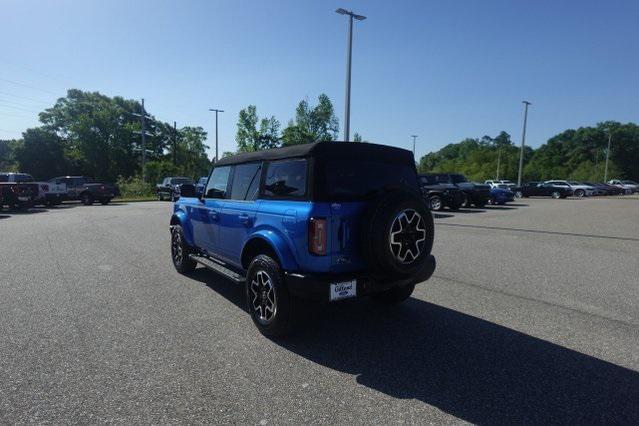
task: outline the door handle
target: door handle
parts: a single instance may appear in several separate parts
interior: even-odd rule
[[[216,221],[218,220],[218,213],[215,211],[209,211],[209,216],[211,220]]]
[[[246,214],[240,214],[239,217],[239,222],[244,225],[249,225],[250,223],[250,219],[248,215]]]

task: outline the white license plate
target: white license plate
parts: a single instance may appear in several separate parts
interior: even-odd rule
[[[335,301],[343,299],[348,298],[356,297],[356,280],[348,281],[330,284],[330,301]]]
[[[23,201],[23,202],[31,200],[30,199],[30,197],[19,196],[18,199],[19,201]]]

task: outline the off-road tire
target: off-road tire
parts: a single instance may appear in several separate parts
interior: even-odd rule
[[[293,328],[296,300],[294,296],[289,293],[283,278],[283,274],[277,261],[267,255],[260,254],[251,261],[247,270],[245,292],[247,308],[255,325],[262,334],[269,337],[282,336],[291,332]]]
[[[171,235],[171,256],[175,269],[182,274],[187,274],[192,272],[195,270],[197,263],[192,259],[189,256],[193,251],[191,247],[186,243],[181,225],[176,225],[172,228]]]

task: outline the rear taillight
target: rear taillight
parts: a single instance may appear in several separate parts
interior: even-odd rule
[[[310,253],[317,255],[326,255],[327,228],[327,224],[326,219],[320,218],[312,218],[309,222],[309,249]]]

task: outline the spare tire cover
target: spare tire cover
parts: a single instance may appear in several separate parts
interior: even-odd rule
[[[361,234],[362,240],[362,250],[369,266],[374,273],[390,276],[400,276],[404,277],[413,274],[422,268],[431,252],[434,235],[434,225],[432,216],[423,198],[411,192],[397,190],[385,194],[372,204],[368,212],[365,216]]]

